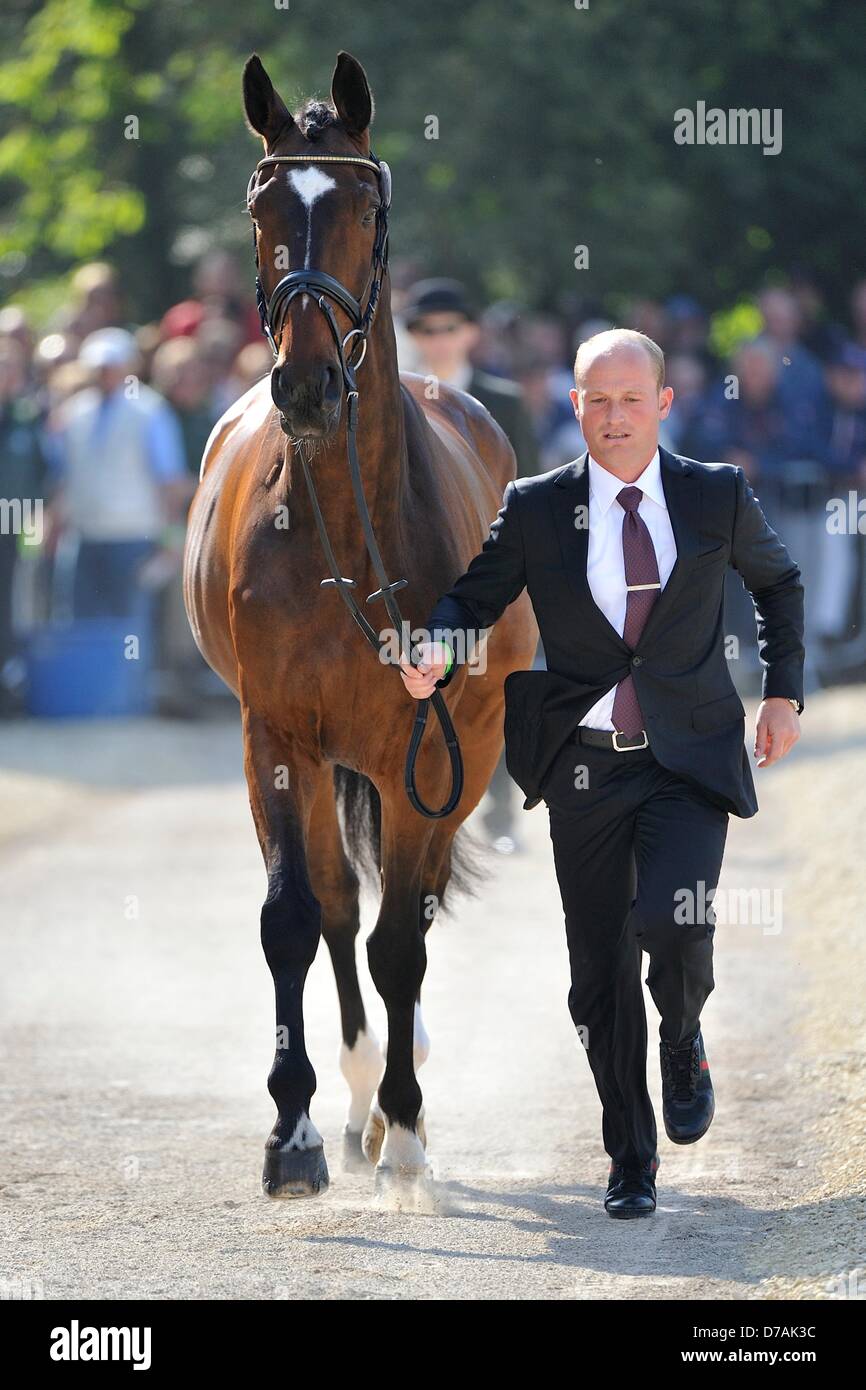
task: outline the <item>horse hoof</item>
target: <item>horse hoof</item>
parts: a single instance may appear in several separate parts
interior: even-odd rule
[[[370,1163],[365,1153],[362,1140],[362,1132],[351,1130],[346,1126],[343,1130],[343,1168],[345,1172],[358,1173],[369,1173]]]
[[[274,1198],[314,1197],[329,1188],[329,1177],[323,1147],[320,1145],[312,1149],[284,1148],[266,1149],[262,1181],[262,1188],[265,1195]]]
[[[362,1136],[362,1149],[369,1163],[374,1165],[378,1163],[385,1136],[385,1123],[381,1112],[371,1109]]]
[[[429,1164],[419,1167],[407,1165],[379,1163],[376,1168],[374,1184],[374,1205],[397,1212],[412,1212],[420,1214],[439,1214],[439,1201],[432,1168]]]

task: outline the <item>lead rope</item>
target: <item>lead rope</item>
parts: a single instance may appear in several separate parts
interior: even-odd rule
[[[433,819],[444,818],[456,808],[462,794],[464,777],[462,757],[455,729],[441,691],[436,690],[431,697],[419,701],[404,768],[404,785],[411,804],[423,816]],[[394,592],[408,584],[405,578],[389,583],[371,521],[364,491],[356,443],[359,395],[353,369],[347,362],[333,312],[321,295],[317,302],[329,321],[339,354],[347,401],[347,447],[352,487],[368,553],[380,587],[366,599],[367,604],[382,598],[399,639],[401,653],[415,666],[404,645],[404,621]],[[432,810],[419,795],[415,778],[415,765],[427,722],[429,704],[431,700],[440,725],[449,756],[452,782],[450,794],[441,808]],[[302,457],[302,466],[321,543],[332,577],[321,581],[321,587],[336,586],[351,615],[378,655],[383,644],[359,607],[351,591],[356,582],[341,575],[329,540],[308,461]]]
[[[278,309],[282,321],[293,297],[299,293],[313,293],[330,326],[339,357],[347,403],[347,446],[351,482],[367,550],[381,588],[366,598],[367,604],[382,598],[391,621],[398,634],[401,653],[413,667],[417,665],[404,646],[404,622],[394,592],[408,584],[405,578],[389,584],[366,503],[356,444],[359,395],[354,373],[366,353],[366,338],[373,321],[387,261],[387,211],[391,200],[388,196],[374,249],[372,280],[367,308],[363,315],[354,315],[356,326],[342,339],[331,307],[324,294],[331,293],[348,314],[354,302],[338,283],[321,271],[294,272],[277,284],[269,305],[260,282],[256,241],[256,299],[264,330],[274,352],[278,356],[272,322],[272,310]],[[441,691],[435,690],[431,697],[419,700],[405,763],[404,785],[412,806],[425,818],[438,819],[451,814],[461,800],[464,778],[462,756],[454,726]],[[415,778],[415,765],[426,727],[431,700],[448,750],[451,770],[451,792],[440,809],[428,808],[418,793]],[[313,479],[307,460],[301,456],[304,475],[322,548],[332,577],[321,581],[320,587],[335,586],[361,632],[379,655],[383,644],[350,592],[357,584],[340,573],[318,501]],[[346,359],[345,343],[358,337],[364,351],[353,368]]]
[[[443,818],[455,810],[462,794],[464,774],[459,742],[441,691],[436,690],[429,699],[419,700],[405,764],[404,783],[411,804],[421,815],[432,819]],[[357,389],[348,394],[349,415],[347,435],[351,477],[366,545],[381,588],[367,598],[367,604],[382,597],[395,629],[400,635],[400,649],[414,667],[410,653],[405,653],[403,619],[393,591],[408,584],[405,578],[389,584],[381,559],[373,532],[360,475],[355,440],[358,399]],[[440,809],[432,809],[420,798],[415,781],[415,765],[427,722],[430,701],[440,723],[450,759],[452,783],[448,799]],[[383,645],[350,591],[356,587],[355,581],[341,576],[327,533],[308,462],[304,457],[302,465],[320,541],[332,576],[321,581],[321,587],[336,586],[351,616],[378,655]]]

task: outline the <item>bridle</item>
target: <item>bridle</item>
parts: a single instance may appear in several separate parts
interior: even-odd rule
[[[268,299],[262,286],[255,226],[253,236],[256,270],[256,300],[263,331],[277,360],[279,354],[278,341],[290,302],[299,294],[310,294],[328,321],[337,350],[347,402],[347,446],[352,489],[366,545],[380,588],[366,598],[367,604],[381,598],[399,638],[401,654],[417,666],[404,647],[406,628],[394,592],[407,585],[407,580],[388,581],[366,503],[356,445],[359,398],[355,374],[366,356],[367,337],[374,319],[388,262],[388,217],[391,201],[391,176],[387,163],[372,157],[329,155],[313,157],[305,155],[266,156],[258,162],[248,184],[247,205],[259,170],[265,165],[336,163],[362,165],[377,172],[381,200],[376,212],[376,230],[370,275],[361,300],[357,300],[338,280],[323,271],[307,268],[290,272],[280,279]],[[405,765],[404,784],[412,806],[427,818],[444,818],[458,806],[463,786],[463,764],[457,736],[441,691],[436,689],[431,698],[449,753],[452,781],[450,794],[442,807],[434,811],[421,800],[415,784],[415,764],[427,721],[428,699],[419,700]],[[354,621],[379,655],[384,645],[351,594],[357,582],[341,575],[323,520],[307,458],[301,453],[301,461],[322,548],[332,577],[321,581],[321,587],[335,585]],[[346,313],[353,327],[342,337],[329,300],[333,300]],[[350,360],[360,343],[361,352],[355,363]],[[289,434],[285,420],[281,417],[282,429]],[[364,293],[367,297],[366,308],[362,308]]]
[[[377,309],[381,287],[388,261],[388,215],[391,199],[391,179],[389,167],[384,161],[358,156],[322,155],[315,158],[304,155],[267,156],[258,162],[249,182],[247,193],[248,202],[258,171],[265,165],[295,163],[314,164],[331,163],[363,165],[377,173],[380,185],[380,204],[376,213],[376,236],[373,249],[368,301],[366,310],[337,279],[324,272],[310,268],[289,272],[278,282],[268,300],[261,282],[257,242],[254,228],[254,250],[256,262],[256,300],[263,332],[270,343],[275,359],[279,356],[277,341],[290,301],[298,294],[307,293],[319,300],[322,295],[328,295],[336,301],[353,323],[352,329],[341,340],[330,306],[320,303],[327,315],[338,346],[345,374],[345,351],[348,340],[357,336],[363,345],[361,354],[350,370],[354,372],[362,363],[366,350],[366,339]]]

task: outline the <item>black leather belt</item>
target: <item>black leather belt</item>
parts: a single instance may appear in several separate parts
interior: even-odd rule
[[[637,751],[649,748],[649,741],[645,730],[634,736],[627,736],[617,731],[610,731],[600,730],[585,726],[578,726],[571,735],[574,742],[614,750],[618,752]]]

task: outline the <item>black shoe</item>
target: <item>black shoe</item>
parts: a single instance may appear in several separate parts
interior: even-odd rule
[[[656,1210],[656,1191],[655,1176],[660,1163],[658,1153],[653,1159],[644,1164],[611,1162],[607,1194],[604,1200],[604,1206],[609,1216],[616,1219],[627,1219],[648,1216]]]
[[[666,1133],[672,1142],[680,1144],[694,1143],[705,1134],[711,1124],[714,1113],[714,1095],[708,1062],[705,1053],[700,1029],[694,1039],[680,1046],[674,1046],[660,1039],[660,1056],[662,1080],[663,1116]]]

